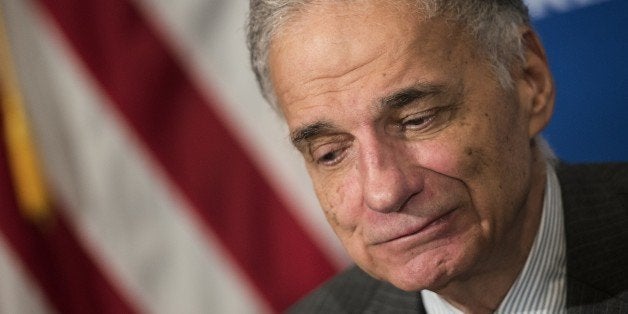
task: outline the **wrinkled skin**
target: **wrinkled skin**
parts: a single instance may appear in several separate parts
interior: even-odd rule
[[[486,307],[494,307],[504,295],[522,267],[538,228],[545,181],[545,164],[534,144],[534,138],[549,121],[553,104],[553,87],[542,49],[533,32],[527,28],[521,31],[527,44],[526,63],[513,65],[514,89],[506,90],[497,82],[491,69],[459,26],[439,18],[421,21],[414,13],[384,1],[358,8],[342,2],[319,4],[299,13],[283,27],[272,43],[270,57],[271,76],[280,107],[289,127],[294,144],[303,155],[317,195],[328,221],[355,262],[374,277],[386,280],[405,290],[431,289],[451,298],[452,303],[472,303],[462,291],[482,286],[481,294],[492,289],[485,286],[489,281],[494,287],[493,297],[484,301]]]

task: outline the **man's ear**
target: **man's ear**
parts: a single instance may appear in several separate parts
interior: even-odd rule
[[[524,27],[521,33],[524,52],[524,60],[517,81],[517,86],[522,104],[529,117],[529,137],[532,138],[539,134],[548,123],[553,113],[555,98],[555,86],[544,49],[537,34],[530,27]]]

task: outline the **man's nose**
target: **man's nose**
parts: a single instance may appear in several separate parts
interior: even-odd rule
[[[412,167],[411,162],[403,151],[403,148],[387,143],[376,142],[362,149],[361,154],[362,191],[365,205],[372,210],[384,213],[392,212],[401,210],[404,205],[411,196],[421,191],[423,182],[419,182],[418,174],[410,173]]]

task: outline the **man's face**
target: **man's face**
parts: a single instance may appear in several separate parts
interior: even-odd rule
[[[473,49],[459,27],[437,19],[421,22],[408,10],[384,2],[356,9],[344,2],[311,6],[282,27],[282,32],[273,40],[270,56],[272,79],[281,109],[287,121],[293,141],[304,157],[318,197],[329,222],[351,256],[361,268],[378,278],[387,280],[404,290],[433,289],[442,288],[451,282],[488,271],[510,257],[510,252],[518,249],[531,215],[527,208],[540,205],[543,193],[530,193],[536,177],[530,140],[538,131],[530,129],[528,107],[521,104],[529,100],[520,82],[515,82],[515,90],[507,92],[497,83],[489,67]]]

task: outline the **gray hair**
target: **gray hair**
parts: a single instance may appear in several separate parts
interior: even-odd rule
[[[414,3],[425,18],[431,18],[439,16],[445,16],[450,20],[460,23],[477,45],[477,47],[492,67],[496,78],[504,88],[511,88],[513,82],[510,70],[513,63],[523,59],[523,45],[519,30],[521,26],[528,25],[530,21],[528,11],[522,0],[414,0]],[[277,106],[276,98],[270,78],[270,70],[268,64],[268,56],[272,39],[283,24],[297,12],[306,9],[306,5],[321,0],[250,0],[250,9],[247,27],[247,43],[250,53],[251,64],[264,97],[276,110]]]
[[[492,66],[495,77],[504,89],[513,90],[513,78],[511,74],[511,69],[513,65],[524,60],[524,46],[520,33],[520,27],[530,25],[530,19],[528,10],[522,0],[412,0],[425,19],[440,16],[445,16],[449,19],[460,23],[488,62]],[[270,77],[270,70],[268,64],[268,56],[272,39],[282,25],[293,15],[301,10],[305,10],[307,4],[319,2],[323,0],[250,0],[250,9],[247,27],[247,45],[249,49],[251,64],[264,97],[275,110],[278,106]],[[539,134],[535,139],[542,156],[552,165],[557,164],[557,158],[547,141]]]

